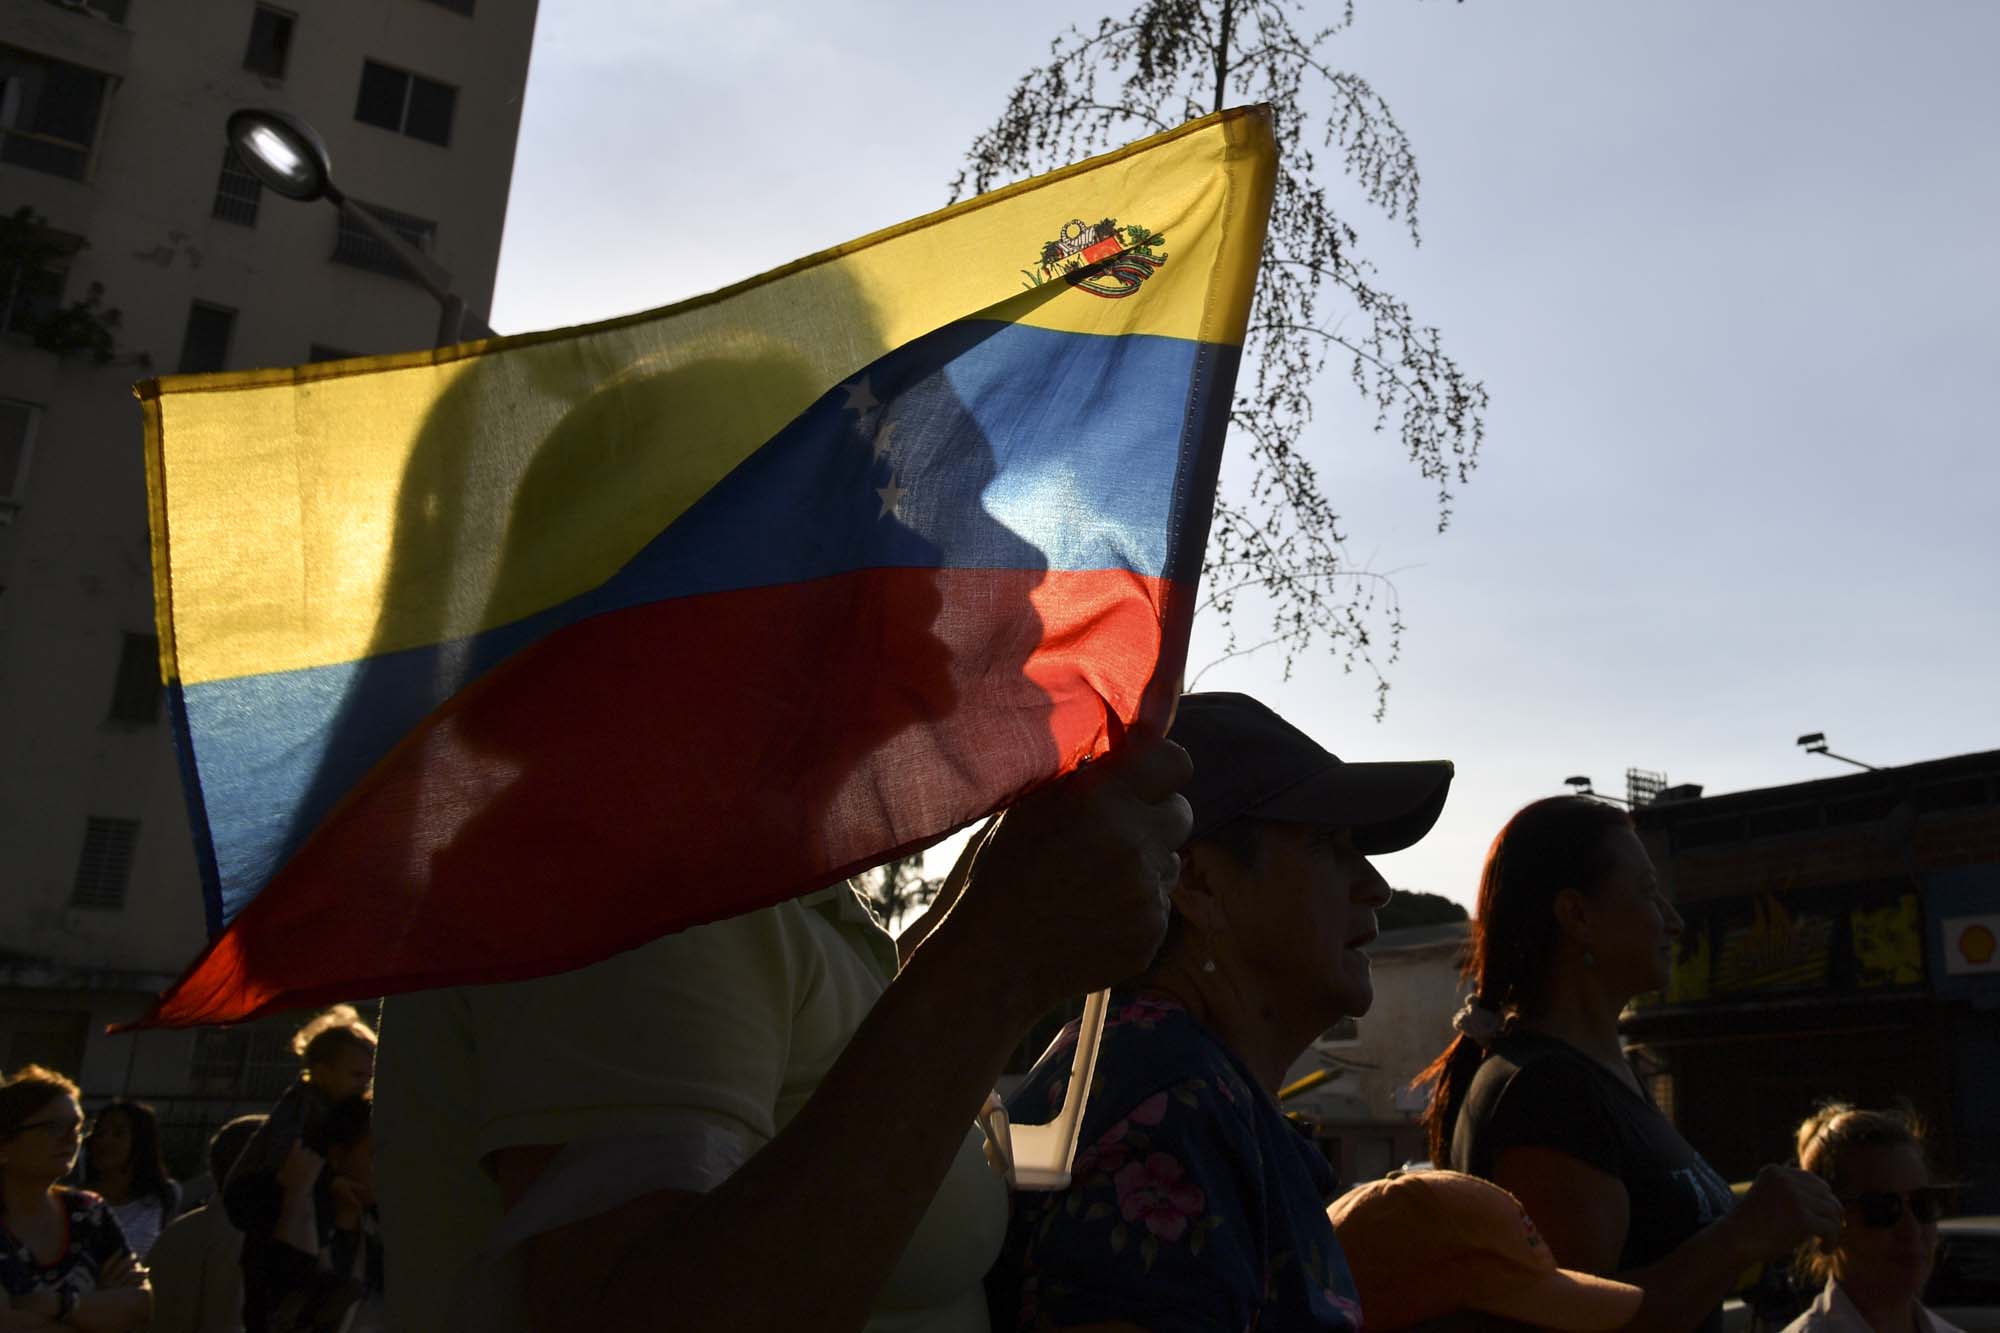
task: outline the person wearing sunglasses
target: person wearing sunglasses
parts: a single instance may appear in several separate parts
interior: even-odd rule
[[[1931,1181],[1921,1122],[1905,1109],[1862,1110],[1841,1102],[1824,1104],[1796,1132],[1800,1167],[1824,1178],[1844,1206],[1843,1222],[1837,1243],[1802,1246],[1796,1266],[1804,1278],[1821,1289],[1810,1308],[1785,1329],[1784,1333],[1959,1333],[1955,1328],[1921,1305],[1919,1297],[1932,1270],[1938,1247],[1938,1224],[1948,1192]]]

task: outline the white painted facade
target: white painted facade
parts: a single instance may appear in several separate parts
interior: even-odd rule
[[[53,231],[85,241],[62,277],[65,303],[99,283],[122,316],[111,364],[50,354],[19,333],[0,332],[0,426],[32,417],[32,443],[22,463],[0,436],[0,1022],[0,1061],[63,1063],[93,1098],[130,1094],[169,1104],[200,1086],[207,1100],[162,1109],[169,1119],[214,1121],[230,1111],[212,1038],[205,1079],[194,1080],[195,1033],[105,1037],[104,1024],[133,1016],[205,943],[201,897],[164,700],[153,720],[113,720],[126,637],[154,632],[141,421],[132,383],[181,368],[194,303],[234,312],[220,368],[291,365],[334,350],[356,354],[425,347],[436,333],[438,304],[415,282],[335,260],[337,210],[261,194],[252,224],[219,197],[228,113],[243,106],[276,107],[307,119],[329,144],[336,181],[353,198],[436,224],[427,251],[450,273],[472,316],[485,321],[493,289],[534,26],[537,0],[97,0],[0,0],[0,215],[29,205]],[[68,152],[34,129],[48,61],[104,76],[101,105],[78,179],[34,164],[37,152]],[[138,823],[122,891],[81,869],[91,819]],[[357,120],[371,61],[379,109],[382,84],[409,89],[398,130]],[[254,36],[290,22],[281,78],[252,70]],[[405,131],[412,125],[436,138],[443,88],[451,91],[444,145]]]

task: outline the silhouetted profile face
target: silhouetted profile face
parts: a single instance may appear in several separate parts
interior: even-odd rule
[[[308,1066],[308,1081],[332,1102],[340,1102],[364,1094],[372,1084],[375,1064],[375,1050],[359,1042],[343,1042],[334,1048],[333,1054]]]
[[[134,1133],[130,1118],[126,1113],[115,1109],[105,1111],[99,1115],[90,1137],[90,1148],[93,1168],[100,1171],[121,1171],[131,1164],[134,1141]]]
[[[1366,1014],[1374,999],[1370,963],[1360,948],[1377,934],[1374,911],[1388,901],[1391,890],[1366,857],[1354,848],[1351,831],[1290,823],[1265,823],[1259,827],[1258,856],[1247,866],[1224,854],[1210,858],[1211,873],[1223,879],[1216,889],[1228,915],[1227,932],[1244,965],[1256,975],[1258,985],[1287,1013],[1329,1024],[1342,1017]]]
[[[1627,827],[1603,832],[1611,868],[1592,899],[1590,949],[1596,961],[1593,970],[1618,994],[1637,995],[1664,988],[1671,978],[1675,945],[1684,928],[1682,918],[1660,888],[1657,874],[1637,834]]]

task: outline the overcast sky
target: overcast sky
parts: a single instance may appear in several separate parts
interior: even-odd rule
[[[1703,3],[1365,0],[1332,54],[1387,96],[1414,143],[1423,175],[1422,246],[1356,205],[1367,253],[1492,395],[1487,448],[1448,533],[1435,533],[1430,491],[1387,438],[1373,436],[1338,372],[1323,381],[1312,442],[1359,561],[1394,574],[1409,628],[1383,723],[1367,683],[1327,661],[1303,661],[1287,683],[1270,654],[1225,662],[1200,683],[1258,693],[1348,759],[1449,756],[1460,771],[1451,803],[1429,840],[1381,862],[1392,883],[1471,900],[1483,848],[1510,811],[1582,772],[1616,793],[1630,764],[1721,792],[1835,775],[1842,766],[1797,752],[1794,736],[1823,729],[1837,751],[1886,765],[1999,746],[2000,457],[1993,448],[2000,292],[2000,6],[1977,0],[1707,0]],[[990,6],[776,0],[749,13],[719,0],[542,0],[492,323],[509,333],[589,321],[691,296],[939,206],[964,149],[1063,25],[1112,11],[1033,0]],[[1197,625],[1193,668],[1217,657],[1215,634]]]

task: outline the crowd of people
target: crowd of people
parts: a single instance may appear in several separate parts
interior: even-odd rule
[[[98,1333],[366,1333],[384,1328],[382,1252],[373,1199],[371,1090],[376,1037],[351,1007],[340,1005],[315,1017],[294,1038],[302,1073],[268,1114],[241,1116],[219,1127],[207,1146],[211,1199],[182,1213],[183,1188],[167,1172],[156,1113],[142,1101],[108,1101],[85,1123],[80,1086],[62,1073],[30,1064],[0,1085],[0,1291],[0,1331],[73,1328]]]
[[[1390,889],[1367,858],[1416,843],[1439,817],[1453,777],[1449,762],[1345,763],[1261,703],[1236,693],[1183,696],[1170,737],[1141,738],[1015,805],[975,835],[927,914],[892,940],[849,885],[670,937],[560,977],[392,997],[377,1035],[341,1006],[299,1032],[300,1078],[265,1115],[231,1121],[209,1146],[215,1199],[183,1215],[149,1107],[111,1100],[86,1124],[76,1083],[32,1065],[0,1086],[0,1328],[183,1331],[701,1329],[1421,1329],[1714,1330],[1746,1267],[1792,1258],[1804,1303],[1791,1332],[1949,1333],[1920,1303],[1945,1196],[1930,1176],[1923,1128],[1908,1112],[1827,1102],[1738,1196],[1654,1105],[1620,1048],[1617,1019],[1631,999],[1666,983],[1681,923],[1626,815],[1583,796],[1536,801],[1506,823],[1484,864],[1454,1038],[1427,1072],[1431,1163],[1343,1192],[1324,1155],[1283,1116],[1276,1095],[1286,1069],[1318,1034],[1374,1000],[1366,951]],[[1107,986],[1113,996],[1067,1186],[1008,1192],[1004,1125],[1047,1122],[1068,1092],[1078,1028],[1065,1027],[996,1115],[991,1090],[1016,1043],[1052,1007]]]

